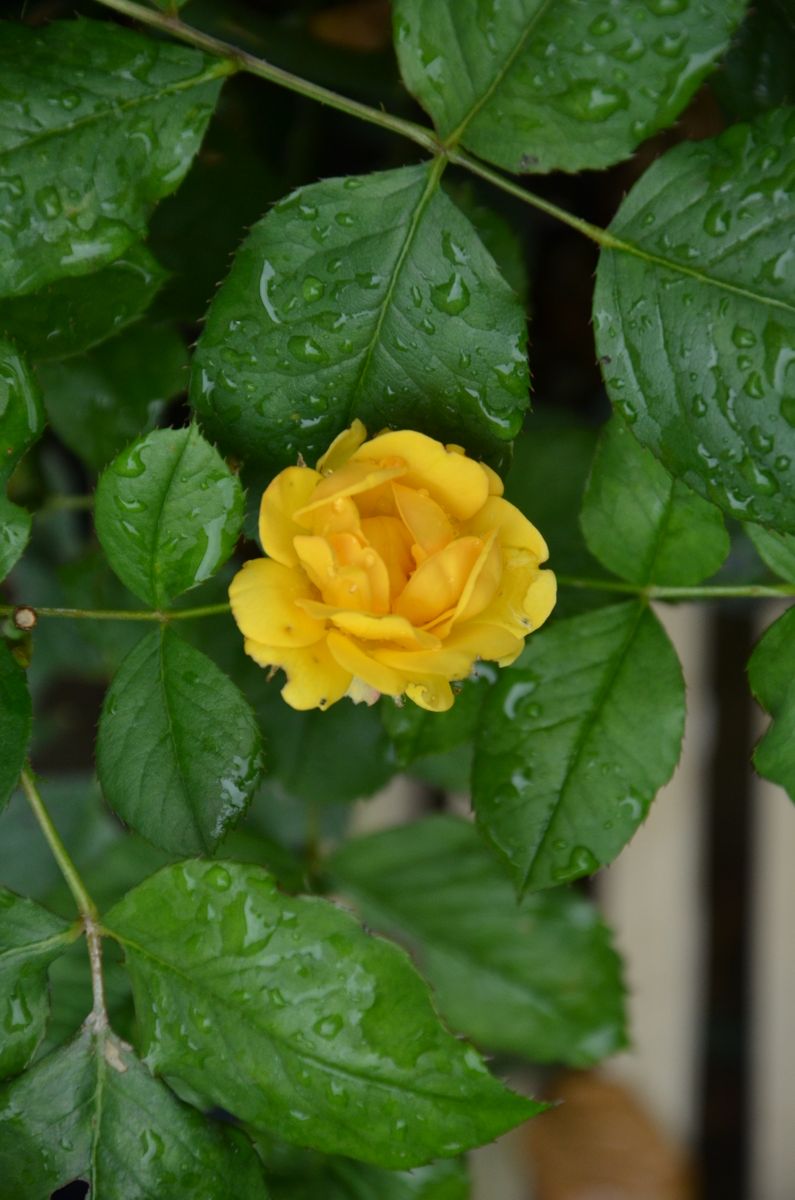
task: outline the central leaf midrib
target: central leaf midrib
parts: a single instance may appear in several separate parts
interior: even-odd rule
[[[212,848],[207,839],[196,809],[185,777],[169,701],[169,693],[166,681],[167,671],[165,659],[166,653],[166,638],[172,636],[164,626],[156,634],[159,638],[159,677],[169,745],[172,749],[174,762],[185,809],[190,815],[194,830],[205,853],[210,853]]]

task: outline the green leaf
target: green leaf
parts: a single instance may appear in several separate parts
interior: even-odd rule
[[[78,935],[78,931],[33,902],[0,887],[0,1011],[2,1015],[3,1037],[0,1047],[0,1078],[20,1071],[31,1058],[44,1034],[49,1012],[49,1000],[47,992],[47,968]]]
[[[756,0],[737,34],[720,70],[710,82],[723,109],[733,119],[751,119],[760,112],[795,102],[795,77],[792,66],[795,55],[795,11],[790,0]]]
[[[447,1033],[433,1010],[426,987],[403,952],[389,942],[367,936],[350,916],[323,899],[281,896],[264,870],[239,864],[190,861],[163,870],[126,896],[105,918],[104,925],[121,941],[132,978],[143,1044],[151,1067],[257,1128],[302,1145],[392,1168],[406,1168],[480,1144],[541,1110],[542,1106],[511,1093],[489,1075],[476,1052]],[[196,933],[196,911],[208,913],[208,922]]]
[[[436,993],[441,1010],[451,1024],[491,1050],[521,1055],[537,1062],[561,1062],[583,1068],[616,1051],[626,1043],[621,965],[595,909],[583,898],[565,888],[527,896],[518,904],[512,884],[471,824],[443,815],[348,843],[332,857],[328,867],[336,887],[357,901],[369,925],[408,942]]]
[[[25,362],[11,343],[0,341],[0,579],[4,578],[21,555],[29,539],[31,526],[31,514],[9,501],[5,493],[7,485],[16,465],[30,447],[40,436],[44,427],[44,416],[38,389]]]
[[[719,510],[673,478],[650,452],[639,445],[620,416],[614,415],[603,430],[593,463],[580,518],[586,541],[592,553],[609,569],[632,583],[679,586],[698,583],[718,571],[729,551],[730,541]]]
[[[778,576],[785,581],[795,583],[795,535],[776,532],[748,522],[744,527],[764,563]]]
[[[677,656],[654,614],[640,601],[631,601],[560,621],[532,636],[516,667],[506,670],[487,699],[477,739],[473,776],[473,799],[480,828],[508,862],[521,892],[552,886],[589,874],[615,857],[641,823],[657,790],[668,780],[679,758],[685,711],[684,687]]]
[[[38,372],[50,421],[57,435],[88,465],[99,471],[134,438],[152,427],[160,416],[167,401],[186,387],[187,353],[181,337],[171,328],[140,323],[85,355],[41,367]]]
[[[299,452],[312,465],[336,435],[358,416],[373,435],[385,426],[413,428],[487,456],[498,455],[519,430],[528,399],[525,316],[517,297],[502,278],[469,222],[438,186],[438,162],[364,176],[330,180],[293,192],[252,229],[212,305],[195,356],[190,398],[208,431],[222,446],[257,466],[275,470],[294,463]]]
[[[212,851],[231,824],[242,815],[258,782],[262,767],[261,740],[254,716],[238,688],[205,656],[162,625],[143,638],[124,661],[106,696],[99,725],[97,759],[99,778],[107,801],[122,819],[154,844],[177,855]]]
[[[496,262],[500,272],[516,293],[526,309],[528,304],[530,285],[527,263],[527,251],[521,236],[506,219],[491,208],[481,202],[471,180],[464,180],[445,187],[452,200],[472,223],[484,245]]]
[[[194,424],[186,428],[155,430],[126,448],[104,472],[97,487],[95,516],[98,535],[110,563],[120,580],[146,603],[157,609],[166,607],[173,598],[211,577],[231,554],[240,531],[243,511],[243,492],[237,479],[215,449],[203,438]]]
[[[791,607],[767,630],[753,652],[748,665],[749,678],[752,690],[758,701],[773,718],[771,725],[757,746],[754,755],[754,764],[761,775],[782,786],[795,802],[795,607]]]
[[[640,442],[655,453],[672,474],[737,518],[772,525],[782,531],[795,531],[795,260],[790,245],[795,216],[795,109],[778,110],[750,124],[731,127],[717,139],[682,143],[656,161],[630,192],[609,229],[608,242],[600,254],[594,308],[597,349],[604,363],[608,393]]]
[[[17,22],[0,23],[0,67],[5,89],[0,101],[0,154],[4,181],[0,190],[0,296],[23,295],[65,276],[84,275],[116,259],[145,234],[147,218],[156,201],[176,189],[197,150],[218,95],[221,78],[233,69],[229,63],[210,59],[192,49],[152,39],[113,24],[80,19],[35,29]]]
[[[606,0],[516,0],[485,4],[478,0],[395,0],[395,45],[405,85],[432,117],[440,138],[448,147],[460,143],[483,158],[516,173],[599,168],[628,157],[637,144],[676,118],[729,41],[731,31],[745,10],[745,0],[648,0],[642,7],[616,4]]]
[[[89,275],[61,279],[32,294],[0,302],[0,327],[36,361],[61,359],[87,350],[119,332],[142,314],[167,278],[167,273],[143,244],[134,244],[119,258],[103,269]]]
[[[255,1152],[238,1131],[218,1126],[176,1099],[166,1086],[153,1077],[128,1046],[107,1030],[86,1027],[72,1043],[54,1052],[0,1090],[0,1173],[16,1200],[39,1200],[76,1179],[88,1181],[91,1195],[104,1200],[146,1200],[150,1197],[172,1197],[181,1200],[239,1200],[266,1200],[267,1194]]]
[[[392,1200],[470,1200],[469,1178],[464,1164],[456,1160],[444,1160],[409,1171],[389,1171],[348,1159],[317,1155],[289,1149],[282,1153],[276,1169],[267,1171],[270,1191],[273,1200]],[[270,1166],[270,1155],[263,1153],[266,1163]]]
[[[0,812],[4,808],[12,791],[16,787],[25,759],[32,728],[32,710],[25,672],[13,656],[5,641],[0,638]]]

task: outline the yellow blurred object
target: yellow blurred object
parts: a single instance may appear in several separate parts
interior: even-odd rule
[[[389,0],[353,0],[313,14],[309,22],[309,29],[314,37],[329,44],[361,52],[374,52],[386,49],[391,42],[391,16]]]

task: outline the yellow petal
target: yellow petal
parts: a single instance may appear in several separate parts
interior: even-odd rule
[[[386,567],[388,575],[391,595],[396,596],[402,591],[416,565],[411,553],[411,537],[402,521],[398,517],[388,516],[364,517],[361,522],[361,531],[368,543],[379,555]]]
[[[294,544],[300,561],[310,580],[320,592],[324,602],[338,608],[384,614],[389,611],[389,577],[384,563],[371,547],[364,546],[351,534],[336,534],[327,539],[307,536],[296,538]]]
[[[547,545],[541,534],[529,520],[511,503],[498,496],[490,496],[478,513],[466,524],[465,532],[482,536],[488,531],[496,530],[501,545],[512,548],[528,550],[535,556],[538,562],[545,562],[549,556]]]
[[[265,558],[248,561],[233,579],[229,589],[230,604],[236,623],[245,637],[267,645],[289,647],[308,646],[323,637],[324,626],[296,605],[296,599],[312,595],[304,574],[299,570]]]
[[[406,695],[416,704],[422,708],[434,712],[441,712],[449,710],[454,702],[454,695],[448,681],[442,677],[436,676],[427,676],[420,681],[407,684],[406,689]]]
[[[472,655],[472,661],[479,659],[499,662],[501,665],[518,657],[524,647],[524,638],[500,626],[490,624],[487,620],[480,618],[455,627],[445,643],[451,650]]]
[[[530,623],[531,630],[535,630],[541,627],[552,612],[556,601],[556,578],[553,572],[547,568],[539,572],[537,577],[530,586],[525,596],[523,606],[524,612]]]
[[[259,535],[263,550],[271,558],[288,566],[296,565],[297,560],[292,543],[295,536],[306,531],[295,522],[295,513],[309,502],[310,496],[322,478],[317,472],[304,467],[291,467],[280,472],[269,485],[262,497],[259,519]]]
[[[314,534],[325,537],[335,533],[348,533],[359,534],[361,530],[359,511],[354,501],[349,497],[339,496],[310,510],[303,518],[309,530]],[[299,532],[307,532],[306,528]]]
[[[504,485],[500,476],[490,467],[481,461],[480,466],[486,475],[488,486],[490,496],[502,496],[504,491]]]
[[[483,544],[480,538],[464,537],[455,540],[419,565],[401,594],[393,603],[393,611],[404,616],[415,626],[421,626],[429,623],[457,604],[468,578],[481,553]]]
[[[489,485],[481,466],[474,460],[448,450],[439,442],[418,432],[409,430],[385,433],[365,443],[354,453],[352,461],[378,463],[385,465],[403,461],[406,465],[403,481],[407,486],[417,489],[425,488],[433,499],[437,501],[448,514],[457,519],[471,518],[484,503],[488,495]]]
[[[535,564],[535,556],[527,552],[506,550],[505,555],[505,564],[499,590],[494,600],[480,616],[483,621],[500,626],[519,636],[525,636],[544,622],[554,607],[556,592],[556,580],[553,572],[539,569]]]
[[[392,485],[397,507],[400,517],[409,531],[413,540],[423,551],[423,558],[436,552],[451,542],[455,535],[455,530],[443,509],[429,495],[396,483]]]
[[[453,619],[455,622],[468,620],[482,612],[493,600],[498,590],[503,568],[502,551],[495,532],[484,540],[483,548],[467,580],[456,608]]]
[[[465,645],[455,646],[448,638],[439,649],[423,650],[406,650],[384,646],[380,646],[372,650],[372,655],[380,663],[398,672],[407,679],[416,681],[432,674],[449,679],[461,679],[466,678],[479,651]]]
[[[280,692],[285,701],[295,709],[306,710],[315,708],[326,709],[346,694],[351,683],[351,674],[342,668],[330,653],[325,641],[320,641],[309,647],[289,648],[267,646],[247,638],[244,644],[245,652],[263,667],[277,667],[286,671],[287,682]]]
[[[333,631],[328,634],[327,643],[328,649],[341,668],[382,694],[399,695],[403,693],[406,681],[402,675],[365,652],[354,642],[342,633]]]
[[[399,466],[381,467],[373,463],[364,463],[351,461],[333,474],[322,478],[314,492],[309,503],[295,513],[296,520],[302,521],[316,509],[338,498],[358,496],[377,490],[384,484],[405,475],[405,468]]]
[[[300,599],[295,602],[307,613],[319,621],[328,621],[344,632],[363,640],[390,643],[404,648],[423,649],[435,649],[441,647],[441,641],[436,635],[414,627],[404,618],[394,615],[377,616],[331,605],[321,601]]]
[[[317,470],[325,475],[339,470],[349,459],[353,453],[367,439],[367,432],[363,423],[357,418],[352,423],[350,427],[339,434],[334,440],[321,458],[317,461]]]

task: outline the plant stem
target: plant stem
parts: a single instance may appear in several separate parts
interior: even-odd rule
[[[655,600],[663,600],[745,598],[784,598],[795,595],[795,584],[786,583],[769,585],[757,584],[690,586],[670,586],[642,585],[620,580],[558,576],[558,583],[563,587],[578,589],[636,595]]]
[[[64,511],[87,511],[94,507],[94,494],[84,495],[55,495],[48,498],[36,512],[35,515],[48,515],[55,512]]]
[[[108,1024],[102,969],[102,951],[98,911],[56,829],[37,787],[31,768],[27,764],[21,772],[21,783],[28,802],[74,899],[82,918],[88,949],[92,982],[93,1008],[89,1019],[95,1029],[107,1028]]]
[[[191,619],[222,614],[230,611],[229,602],[220,602],[215,604],[176,610],[101,610],[25,605],[0,605],[0,617],[13,616],[20,610],[33,613],[34,617],[33,625],[38,617],[53,617],[57,618],[132,621],[154,621],[166,623],[176,620]]]
[[[233,66],[344,113],[408,138],[435,155],[441,149],[432,131],[414,122],[403,119],[344,96],[331,90],[295,75],[235,46],[184,23],[179,18],[146,7],[131,0],[96,0],[100,4],[173,36],[209,53],[229,60]]]

